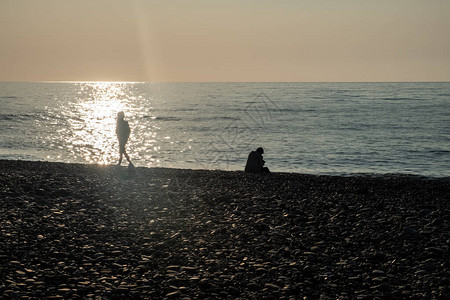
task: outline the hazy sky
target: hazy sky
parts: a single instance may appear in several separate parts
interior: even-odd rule
[[[0,81],[248,81],[450,81],[450,0],[280,0],[276,1],[260,0],[155,1],[151,0],[0,0]]]

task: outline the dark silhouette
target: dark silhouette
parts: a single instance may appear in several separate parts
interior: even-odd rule
[[[270,170],[266,167],[264,167],[265,162],[262,155],[264,152],[263,148],[259,147],[256,151],[251,151],[248,157],[247,162],[245,168],[245,172],[252,173],[270,173]]]
[[[123,154],[125,157],[129,163],[130,166],[134,166],[133,165],[127,153],[126,152],[125,146],[127,142],[130,135],[130,128],[128,122],[124,120],[124,112],[120,111],[117,116],[116,133],[117,136],[119,141],[119,150],[120,156],[118,164],[119,166],[121,163],[123,158]]]

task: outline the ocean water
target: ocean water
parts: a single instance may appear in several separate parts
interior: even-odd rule
[[[258,147],[264,147],[266,166],[274,172],[294,172],[314,174],[344,174],[365,173],[378,174],[397,173],[439,177],[450,177],[450,83],[107,83],[85,82],[0,82],[0,159],[38,160],[103,164],[116,164],[118,159],[118,146],[115,130],[116,113],[123,110],[132,130],[127,150],[135,166],[243,170],[248,153]]]

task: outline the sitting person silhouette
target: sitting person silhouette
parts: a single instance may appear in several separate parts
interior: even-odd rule
[[[120,111],[117,116],[116,133],[117,136],[119,141],[119,150],[120,156],[118,164],[119,166],[121,163],[123,158],[123,154],[129,163],[129,166],[133,166],[133,165],[127,153],[126,152],[125,146],[127,142],[130,135],[130,128],[128,122],[124,120],[124,111]]]
[[[264,167],[265,162],[262,155],[264,152],[263,148],[259,147],[256,151],[251,151],[248,157],[247,162],[245,168],[245,172],[252,173],[270,173],[269,169],[266,167]]]

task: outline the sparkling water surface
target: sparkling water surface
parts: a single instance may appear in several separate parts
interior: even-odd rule
[[[123,110],[132,130],[127,150],[135,166],[243,170],[249,152],[260,146],[264,147],[266,164],[273,171],[317,174],[398,173],[437,177],[450,176],[450,83],[108,83],[86,82],[0,82],[0,159],[38,160],[103,164],[116,164],[118,159],[118,143],[115,134],[116,113]]]

